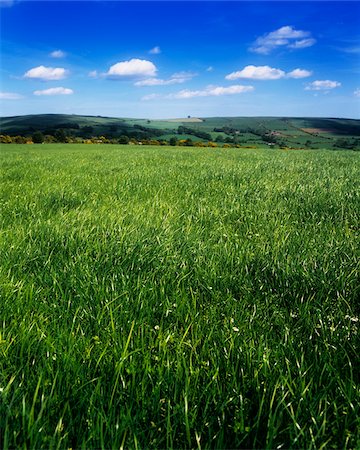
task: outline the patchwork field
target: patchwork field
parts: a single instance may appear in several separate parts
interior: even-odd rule
[[[353,449],[360,446],[359,281],[359,203],[360,155],[355,151],[240,149],[55,144],[37,145],[10,145],[1,147],[1,191],[0,414],[0,448],[330,448]]]
[[[26,143],[16,140],[17,134],[30,139],[36,131],[43,133],[46,143],[63,142],[85,139],[102,136],[111,142],[123,144],[117,140],[123,136],[140,141],[145,139],[168,140],[172,138],[207,142],[216,141],[220,147],[225,143],[244,145],[250,144],[262,147],[266,144],[284,148],[299,149],[320,149],[325,148],[338,150],[345,149],[360,150],[360,121],[353,119],[321,118],[261,117],[216,117],[198,118],[194,117],[160,120],[103,117],[99,116],[86,116],[55,114],[0,117],[0,142],[7,142],[5,135],[15,138],[15,143]]]

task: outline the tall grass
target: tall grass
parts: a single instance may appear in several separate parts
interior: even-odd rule
[[[0,379],[0,448],[356,448],[360,445],[359,430],[360,397],[359,378],[359,155],[353,152],[244,150],[57,145],[13,146],[2,148],[1,228]]]

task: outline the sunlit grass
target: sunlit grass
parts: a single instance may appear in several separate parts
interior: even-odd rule
[[[5,448],[309,448],[356,448],[359,444],[359,233],[359,155],[353,152],[207,149],[151,147],[54,145],[14,146],[2,147],[1,225],[0,382],[0,447]]]

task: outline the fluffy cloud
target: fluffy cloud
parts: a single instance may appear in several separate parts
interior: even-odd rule
[[[51,57],[56,58],[62,58],[66,56],[66,53],[64,51],[60,50],[56,50],[50,53],[50,55]]]
[[[161,50],[159,46],[156,46],[150,50],[149,53],[152,54],[160,54],[161,52]]]
[[[9,100],[17,100],[23,98],[22,95],[16,93],[8,92],[0,92],[0,99]]]
[[[95,70],[91,71],[88,73],[88,75],[91,79],[92,78],[97,78],[98,76],[98,72]]]
[[[259,80],[273,80],[282,78],[285,76],[285,72],[282,70],[274,68],[267,66],[261,66],[247,65],[243,70],[230,73],[225,78],[228,80],[235,80],[241,78]]]
[[[187,72],[183,71],[183,72],[174,73],[170,78],[166,80],[157,78],[151,78],[142,80],[135,82],[135,86],[157,86],[166,85],[181,84],[192,79],[196,74],[191,72]]]
[[[42,65],[31,69],[24,74],[24,78],[37,79],[45,81],[58,80],[66,78],[68,71],[63,68],[58,68],[46,67]]]
[[[257,38],[250,50],[256,53],[263,54],[269,54],[275,49],[281,47],[296,49],[306,48],[315,44],[316,40],[311,37],[310,31],[298,30],[291,26],[284,26],[280,28]]]
[[[146,60],[134,59],[130,59],[132,60],[119,62],[111,66],[106,74],[107,78],[117,79],[125,77],[148,76],[155,76],[157,71],[156,66],[150,61]]]
[[[38,90],[34,91],[34,95],[41,96],[61,95],[70,95],[74,93],[75,92],[71,89],[62,87],[57,87],[55,88],[51,88],[43,90]]]
[[[341,86],[341,83],[337,81],[325,80],[317,80],[308,84],[305,88],[305,90],[313,90],[317,91],[322,90],[327,90],[336,88]]]
[[[233,72],[224,77],[228,80],[235,80],[240,78],[244,79],[263,80],[275,80],[287,77],[290,78],[304,78],[309,76],[313,73],[307,70],[298,68],[291,71],[287,73],[281,69],[273,68],[269,66],[258,66],[250,65],[239,71]]]
[[[353,93],[355,97],[360,97],[360,88],[358,88],[353,92],[355,93]]]
[[[287,77],[298,79],[300,78],[304,78],[308,77],[312,75],[312,72],[307,70],[297,68],[288,73],[287,72]]]
[[[176,99],[186,99],[196,97],[200,97],[217,96],[238,94],[248,92],[254,91],[254,86],[233,85],[228,87],[216,86],[209,86],[203,90],[194,90],[196,91],[188,90],[182,90],[176,93],[168,95],[167,98]]]

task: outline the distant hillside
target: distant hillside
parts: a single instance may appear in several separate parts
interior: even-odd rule
[[[245,145],[276,145],[294,148],[360,148],[360,120],[327,118],[255,117],[223,117],[156,120],[56,114],[45,115],[31,115],[0,118],[0,133],[12,136],[30,136],[36,131],[40,131],[46,135],[54,136],[58,130],[63,130],[67,136],[83,138],[89,138],[95,136],[104,136],[108,139],[117,139],[124,136],[134,139],[153,139],[168,140],[172,137],[179,139],[190,139],[194,141],[215,141],[219,143],[225,143]]]

